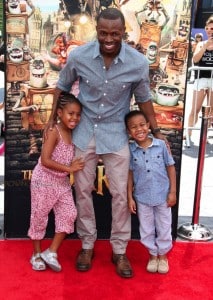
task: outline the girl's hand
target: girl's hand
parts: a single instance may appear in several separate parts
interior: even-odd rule
[[[136,202],[132,199],[128,199],[128,207],[131,213],[136,214]]]
[[[176,203],[176,193],[172,192],[173,193],[169,193],[167,199],[167,206],[170,207],[174,206]]]
[[[74,158],[70,166],[70,173],[73,172],[77,172],[75,171],[82,170],[84,167],[85,163],[82,157],[76,157],[78,158]]]

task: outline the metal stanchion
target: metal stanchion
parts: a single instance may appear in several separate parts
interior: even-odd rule
[[[180,226],[177,231],[178,236],[182,238],[197,241],[207,241],[212,239],[213,235],[210,230],[210,229],[203,225],[199,223],[199,219],[200,201],[201,197],[202,179],[204,163],[207,138],[208,126],[208,122],[210,114],[211,108],[210,106],[202,106],[202,119],[200,136],[199,151],[197,170],[195,190],[194,201],[194,206],[193,210],[192,223],[187,223]]]

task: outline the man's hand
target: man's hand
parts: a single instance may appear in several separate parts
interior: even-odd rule
[[[160,132],[156,132],[158,133],[153,134],[155,138],[157,138],[165,141],[167,147],[170,152],[171,152],[170,145],[165,135],[164,135]]]
[[[165,135],[163,135],[160,131],[158,132],[153,134],[155,138],[157,138],[163,140],[167,143],[168,143],[168,142]]]

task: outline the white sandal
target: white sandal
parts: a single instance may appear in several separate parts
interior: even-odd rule
[[[45,251],[41,253],[41,257],[46,264],[53,270],[57,272],[60,272],[62,268],[57,259],[57,254],[56,252],[52,252],[48,249],[46,250]]]
[[[32,269],[37,271],[41,271],[46,270],[46,266],[40,255],[40,253],[38,253],[34,255],[33,254],[30,260],[30,262],[32,265]]]

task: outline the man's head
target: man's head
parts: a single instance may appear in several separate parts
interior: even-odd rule
[[[113,8],[109,8],[104,10],[98,15],[97,20],[97,24],[96,28],[97,32],[97,37],[100,45],[100,49],[101,53],[105,56],[110,56],[115,57],[119,52],[121,47],[121,43],[124,35],[125,33],[125,20],[123,15],[120,10]]]
[[[121,11],[115,8],[110,8],[102,10],[98,16],[97,17],[97,23],[98,25],[99,21],[101,18],[109,20],[115,20],[119,19],[121,20],[124,27],[125,27],[125,20],[124,16]]]

